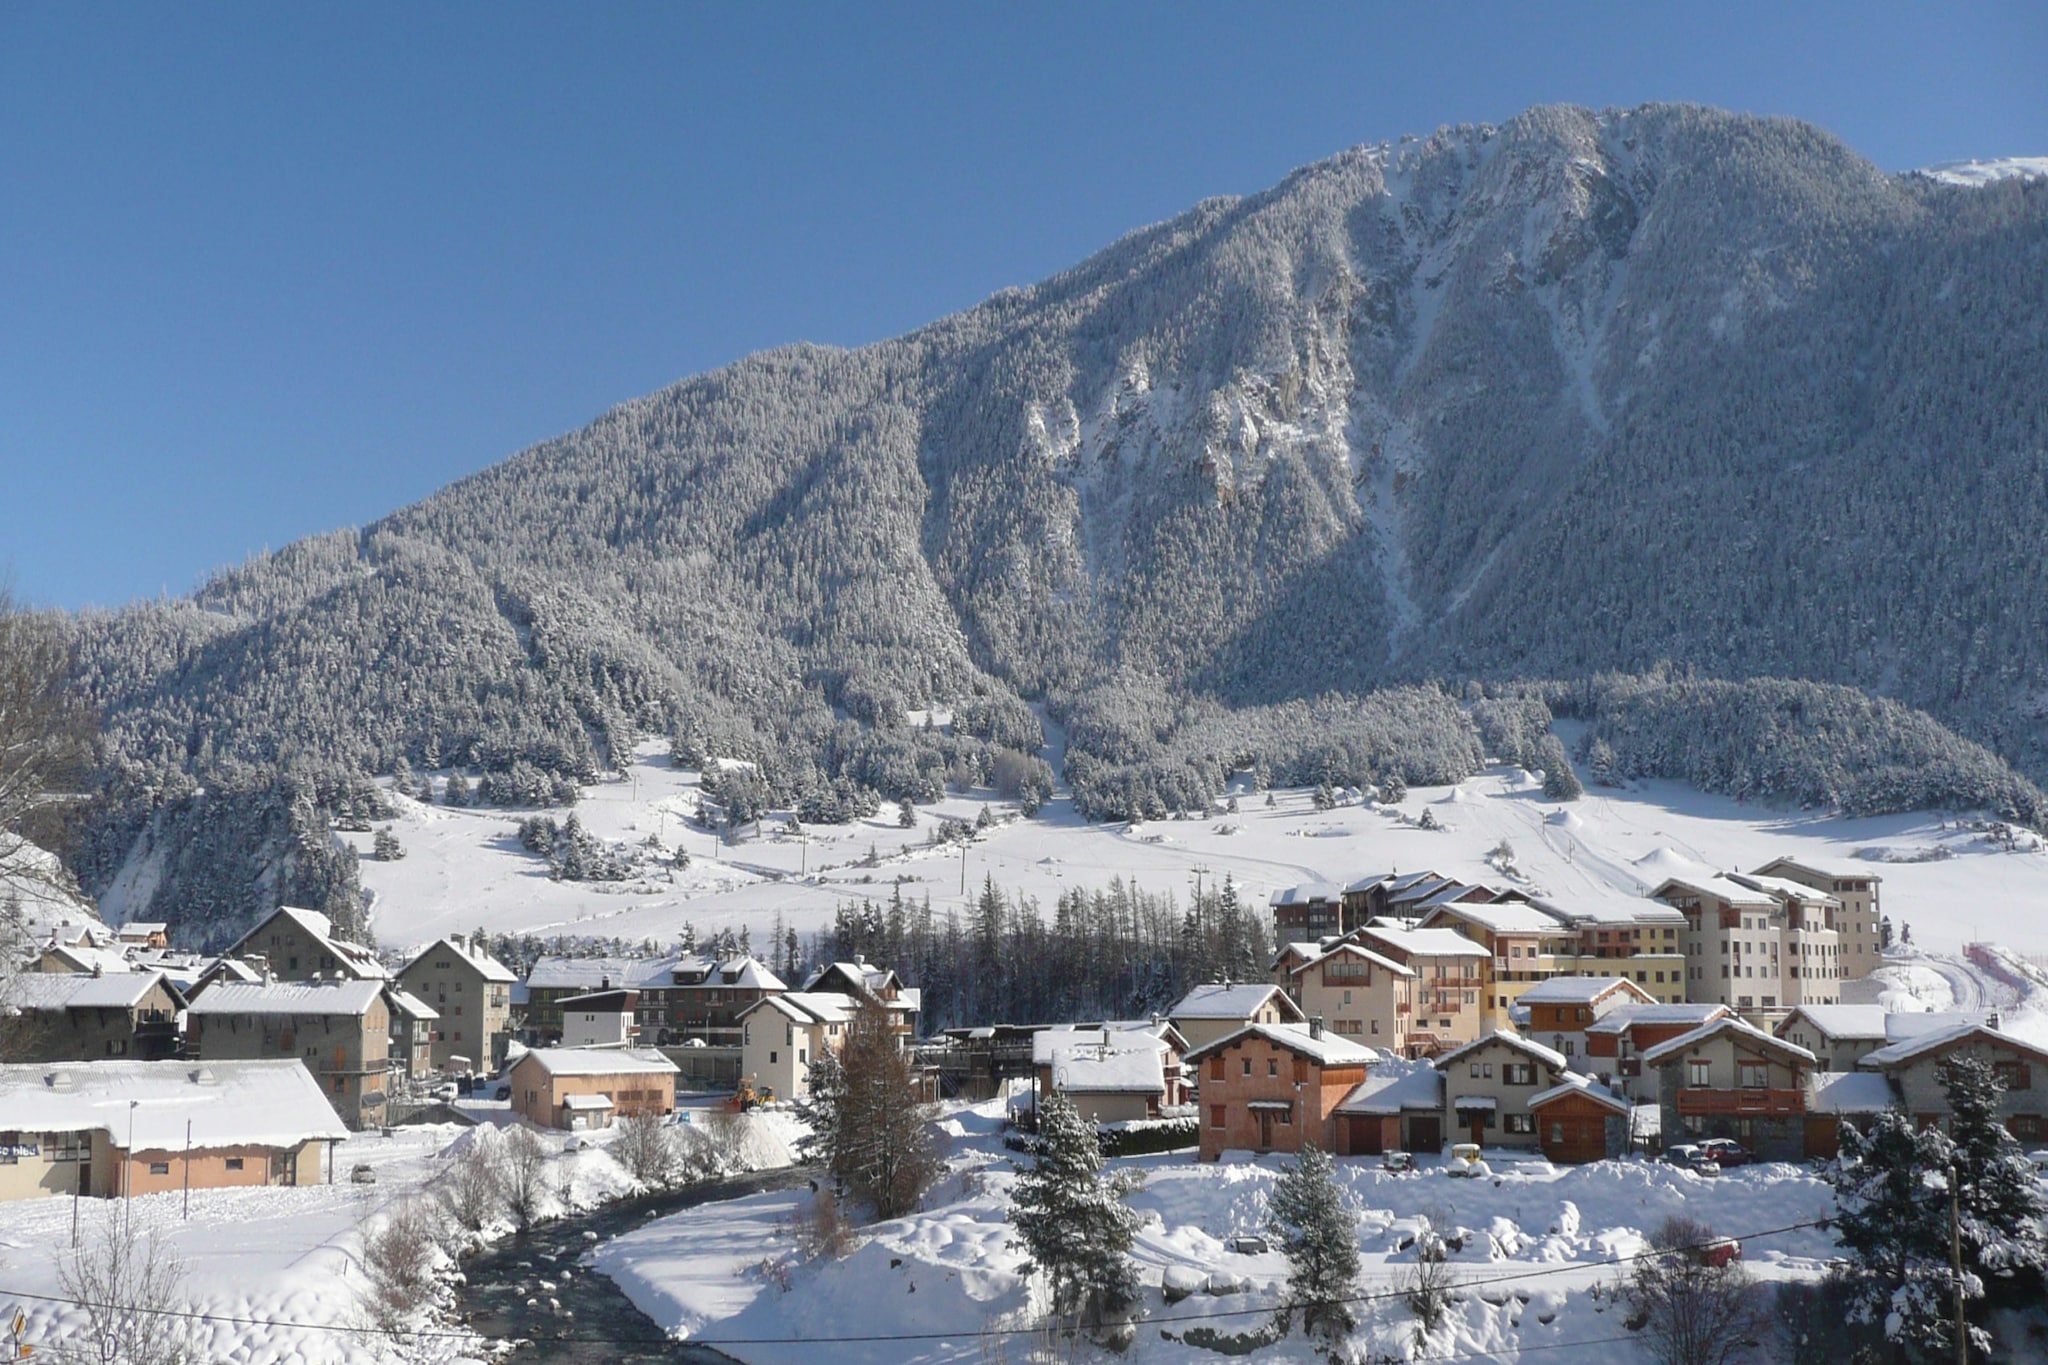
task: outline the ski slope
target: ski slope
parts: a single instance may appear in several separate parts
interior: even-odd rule
[[[1060,794],[1028,821],[984,791],[919,807],[915,829],[899,829],[893,806],[867,821],[787,833],[776,816],[729,844],[690,820],[699,799],[698,773],[678,768],[650,744],[627,771],[588,789],[575,812],[592,835],[629,845],[653,838],[690,856],[688,867],[614,884],[553,882],[544,861],[520,848],[513,829],[523,812],[425,806],[404,799],[393,827],[407,856],[397,862],[374,861],[369,834],[343,835],[359,847],[379,941],[396,948],[471,929],[669,939],[691,924],[699,935],[747,926],[759,943],[775,915],[804,933],[829,924],[835,904],[864,896],[886,899],[894,885],[941,910],[964,905],[987,878],[1048,908],[1062,890],[1124,882],[1180,896],[1230,877],[1247,900],[1261,905],[1274,890],[1309,881],[1348,881],[1371,873],[1428,869],[1579,902],[1608,901],[1642,895],[1671,855],[1718,868],[1751,869],[1781,854],[1882,876],[1882,909],[1926,951],[1953,955],[1965,941],[1993,940],[2023,953],[2048,951],[2048,856],[2030,835],[2021,851],[2005,851],[1981,833],[1928,813],[1864,818],[1762,809],[1665,781],[1596,789],[1569,806],[1545,801],[1537,781],[1519,769],[1495,768],[1453,787],[1415,788],[1396,809],[1356,803],[1318,812],[1307,791],[1239,792],[1239,813],[1128,825],[1087,825]],[[986,804],[1005,820],[963,846],[931,844],[940,819],[973,820]],[[1509,883],[1487,860],[1503,839],[1511,845],[1520,878]],[[1415,827],[1426,809],[1443,829]]]

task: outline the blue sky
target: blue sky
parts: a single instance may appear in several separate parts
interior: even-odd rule
[[[360,524],[629,398],[759,349],[798,340],[854,345],[891,335],[1065,267],[1124,232],[1214,195],[1264,189],[1294,167],[1349,146],[1563,100],[1597,106],[1676,98],[1816,121],[1889,170],[1976,155],[2048,154],[2048,6],[1576,5],[742,7],[702,5],[27,5],[0,0],[0,565],[28,601],[67,607],[188,591],[211,569],[318,530]]]

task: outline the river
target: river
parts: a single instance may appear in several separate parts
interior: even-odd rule
[[[607,1276],[579,1263],[598,1244],[659,1217],[694,1206],[797,1185],[810,1178],[808,1168],[784,1168],[695,1185],[679,1191],[615,1202],[588,1212],[548,1223],[476,1255],[462,1267],[468,1280],[460,1293],[468,1325],[486,1337],[520,1343],[505,1359],[515,1365],[630,1365],[634,1362],[678,1361],[701,1365],[735,1365],[732,1357],[709,1347],[666,1338],[658,1325],[638,1310]]]

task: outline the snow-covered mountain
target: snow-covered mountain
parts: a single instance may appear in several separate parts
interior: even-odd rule
[[[81,869],[101,886],[206,783],[325,867],[299,813],[328,774],[388,772],[396,761],[591,778],[644,732],[673,732],[689,751],[755,758],[775,794],[934,791],[946,770],[1038,747],[1042,715],[1068,722],[1093,785],[1165,800],[1237,760],[1300,769],[1330,716],[1300,709],[1211,724],[1210,713],[1448,677],[1567,679],[1670,662],[1703,676],[1837,682],[1919,706],[2038,777],[2048,770],[2047,333],[2038,293],[2048,259],[2048,182],[2022,176],[1964,188],[1927,175],[1888,176],[1815,127],[1680,105],[1598,113],[1568,106],[1343,152],[1248,198],[1214,200],[1127,237],[1068,272],[874,347],[772,351],[635,401],[366,528],[311,539],[221,575],[188,600],[80,618],[85,676],[110,721],[109,806]],[[1341,777],[1402,766],[1413,780],[1458,777],[1477,758],[1442,707],[1405,693],[1358,718],[1322,764]],[[956,708],[979,750],[919,742],[901,717],[925,706]],[[1285,760],[1248,733],[1296,735]]]

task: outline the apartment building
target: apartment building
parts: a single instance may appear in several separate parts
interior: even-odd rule
[[[1476,1039],[1486,1030],[1488,1017],[1486,1001],[1491,992],[1492,955],[1485,946],[1447,927],[1412,929],[1367,924],[1346,939],[1415,973],[1409,985],[1412,1010],[1403,1049],[1411,1056],[1428,1056]]]
[[[1308,1018],[1322,1018],[1329,1031],[1355,1041],[1405,1054],[1413,1015],[1413,996],[1417,976],[1413,969],[1357,942],[1341,941],[1292,967],[1287,976],[1288,993]]]
[[[1796,1006],[1840,1003],[1839,935],[1827,926],[1825,903],[1702,870],[1666,877],[1650,895],[1680,911],[1686,921],[1682,934],[1689,1000],[1724,1004],[1749,1021],[1773,1028]]]
[[[387,980],[390,975],[372,948],[336,939],[330,917],[318,912],[291,907],[281,907],[231,946],[222,957],[240,959],[260,969],[266,969],[272,978],[282,981],[301,981],[339,976],[360,980]]]
[[[330,979],[215,984],[200,994],[187,1011],[187,1047],[189,1055],[202,1060],[297,1059],[314,1077],[334,1108],[352,1128],[376,1122],[383,1109],[392,1068],[390,1052],[390,1011],[381,980]]]
[[[1846,872],[1822,868],[1798,860],[1782,857],[1758,867],[1753,875],[1777,878],[1801,884],[1829,895],[1838,906],[1830,923],[1839,936],[1840,962],[1844,979],[1859,979],[1883,964],[1882,916],[1879,893],[1882,877],[1866,872]]]
[[[511,992],[518,979],[511,969],[490,956],[479,940],[475,945],[459,937],[445,937],[426,947],[401,969],[397,979],[405,989],[432,1007],[438,1017],[430,1029],[430,1065],[443,1069],[453,1055],[464,1057],[476,1066],[495,1071],[504,1058],[510,1037]]]

